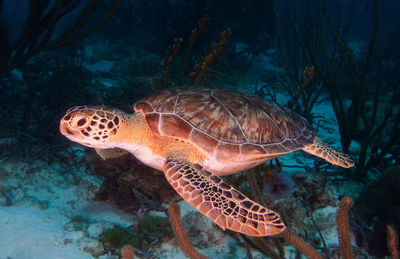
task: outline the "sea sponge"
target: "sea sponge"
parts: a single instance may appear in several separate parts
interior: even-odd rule
[[[281,199],[288,196],[292,194],[294,187],[294,183],[292,179],[288,174],[284,172],[279,172],[281,173],[276,174],[274,178],[270,181],[264,183],[263,188],[264,192],[267,197],[272,199],[275,200]]]

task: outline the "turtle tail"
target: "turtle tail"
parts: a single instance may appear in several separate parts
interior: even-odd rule
[[[326,160],[332,164],[340,166],[346,168],[352,167],[354,164],[353,160],[348,155],[337,150],[320,140],[319,138],[315,137],[313,141],[313,143],[308,145],[303,148],[304,151],[314,155],[322,158]]]

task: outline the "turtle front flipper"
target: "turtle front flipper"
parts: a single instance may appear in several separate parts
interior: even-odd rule
[[[319,138],[315,137],[313,143],[304,147],[303,150],[304,151],[314,155],[322,158],[335,165],[337,165],[346,168],[352,167],[354,164],[353,160],[346,154],[339,151],[335,149],[329,145],[320,140]]]
[[[124,155],[128,154],[129,152],[123,149],[118,148],[114,148],[106,149],[95,148],[96,153],[104,160],[109,159],[121,157]]]
[[[281,220],[278,214],[252,201],[241,193],[207,170],[203,170],[201,166],[176,159],[167,159],[164,166],[165,176],[174,189],[189,203],[203,214],[212,220],[223,229],[228,229],[248,235],[255,236],[267,236],[277,234],[285,230],[285,226]]]

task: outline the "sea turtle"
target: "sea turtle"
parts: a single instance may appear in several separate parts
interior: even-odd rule
[[[253,236],[265,236],[278,234],[286,228],[278,214],[251,200],[225,182],[218,176],[236,173],[256,166],[279,156],[299,149],[320,157],[333,164],[345,167],[351,167],[353,163],[349,156],[335,150],[317,138],[306,120],[289,109],[251,94],[221,89],[173,89],[154,94],[135,103],[133,109],[133,114],[102,106],[79,106],[69,109],[60,122],[60,132],[71,140],[95,149],[103,158],[114,157],[122,154],[121,149],[130,152],[145,164],[163,171],[170,184],[186,201],[221,227]]]

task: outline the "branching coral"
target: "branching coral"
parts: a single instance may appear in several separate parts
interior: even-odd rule
[[[316,249],[311,246],[304,241],[304,240],[289,229],[288,229],[283,232],[279,235],[282,237],[290,244],[296,248],[298,250],[309,258],[316,259],[323,259],[323,257],[320,253],[316,251]]]
[[[195,259],[206,259],[208,258],[197,252],[193,246],[190,242],[188,238],[180,217],[180,209],[178,204],[177,203],[173,203],[169,205],[169,213],[170,221],[175,233],[175,235],[183,252],[190,258]]]
[[[303,96],[304,89],[308,86],[310,82],[313,78],[315,75],[314,71],[314,67],[310,66],[312,67],[306,67],[302,74],[303,82],[302,86],[298,86],[297,89],[298,93],[297,94],[292,100],[289,106],[291,108],[293,108],[297,103],[300,97]]]
[[[400,254],[398,246],[398,237],[396,231],[395,231],[393,226],[388,225],[387,228],[387,240],[388,248],[392,256],[392,259],[398,259],[400,255]]]
[[[205,74],[207,70],[211,65],[215,63],[218,58],[227,46],[227,41],[231,35],[231,31],[232,30],[228,29],[220,33],[220,41],[215,45],[213,49],[208,55],[204,57],[201,64],[196,64],[193,71],[189,75],[191,79],[190,85],[195,86],[201,84],[204,79]],[[173,43],[168,49],[167,55],[161,64],[163,68],[162,75],[162,86],[165,88],[171,87],[175,87],[176,84],[168,82],[168,78],[169,68],[171,64],[173,59],[180,51],[183,40],[182,38],[175,38]],[[181,86],[184,87],[185,83],[186,73],[188,61],[193,47],[200,33],[208,22],[210,17],[205,16],[199,20],[199,27],[192,30],[192,34],[189,38],[189,46],[185,58],[182,71],[182,79]]]
[[[348,210],[352,207],[353,203],[353,199],[350,197],[344,196],[341,201],[337,213],[337,223],[338,231],[339,243],[341,258],[348,259],[355,258],[351,244],[350,232],[349,228],[348,217]],[[288,229],[279,235],[305,255],[310,258],[323,258],[322,255],[309,245],[302,239]],[[394,230],[391,226],[387,226],[388,243],[388,247],[393,257],[393,258],[397,258],[399,254],[398,249],[398,245],[396,232]]]
[[[206,71],[209,66],[216,62],[217,59],[221,54],[227,46],[227,41],[231,34],[231,30],[227,28],[227,30],[220,33],[220,39],[219,43],[215,46],[213,51],[203,58],[203,61],[201,65],[196,65],[194,71],[190,74],[191,80],[192,78],[191,85],[196,85],[200,83],[203,79]]]
[[[166,88],[170,87],[168,80],[168,75],[170,66],[174,57],[179,53],[183,39],[181,38],[176,38],[173,40],[173,44],[168,48],[168,54],[166,58],[162,61],[161,66],[163,67],[162,76],[162,86]]]
[[[340,248],[342,257],[345,259],[350,259],[354,258],[351,243],[350,233],[349,229],[348,214],[349,209],[353,206],[353,201],[351,197],[343,197],[340,203],[339,208],[337,212],[337,222],[339,241]]]
[[[124,245],[121,249],[121,255],[122,259],[133,259],[134,257],[134,249],[131,245],[127,244],[129,245]]]
[[[182,81],[181,85],[183,86],[185,85],[186,69],[191,52],[192,49],[199,35],[202,31],[209,20],[209,18],[208,16],[204,16],[204,17],[200,19],[198,28],[193,29],[192,32],[191,36],[189,38],[190,45],[189,45],[185,59],[182,71]]]

